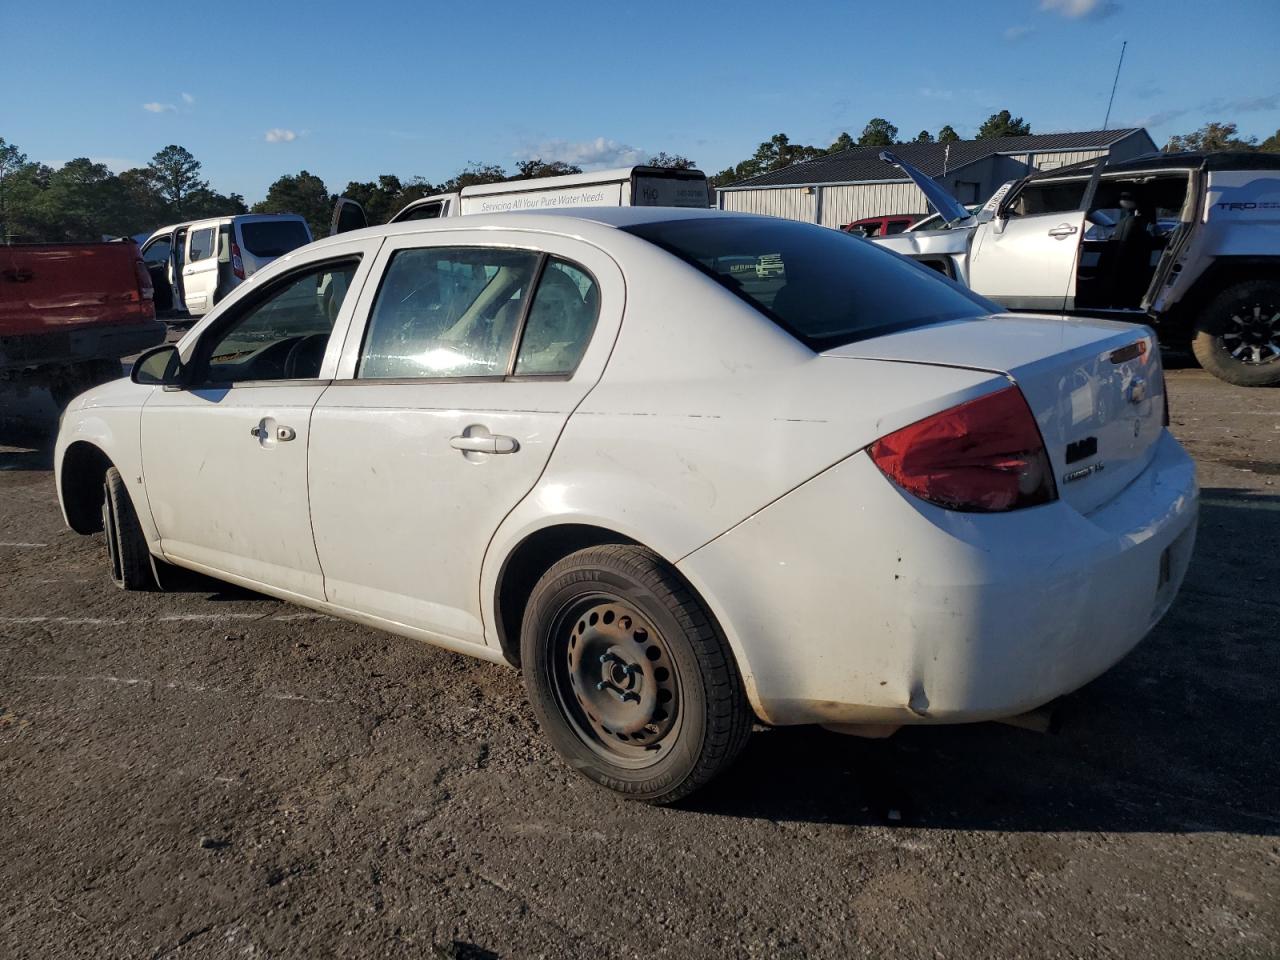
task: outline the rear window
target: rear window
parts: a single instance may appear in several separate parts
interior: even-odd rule
[[[279,220],[277,221],[247,221],[239,224],[242,243],[247,252],[256,257],[278,257],[310,242],[304,222],[292,220]]]
[[[837,230],[785,220],[734,218],[680,220],[634,225],[625,230],[651,242],[711,276],[810,347],[820,350],[911,327],[985,315],[1003,309],[955,284],[930,269],[879,248],[869,242]]]

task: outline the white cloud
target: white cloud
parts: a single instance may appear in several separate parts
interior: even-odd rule
[[[266,142],[271,143],[290,142],[298,138],[298,134],[294,131],[289,129],[279,128],[272,128],[265,133],[265,138]]]
[[[595,169],[644,163],[650,155],[647,151],[603,137],[598,137],[592,140],[584,141],[551,140],[542,142],[518,154],[518,158],[539,157],[545,161],[562,161],[588,169]]]
[[[1185,115],[1190,111],[1184,108],[1175,108],[1157,112],[1137,119],[1129,124],[1134,127],[1155,128],[1163,126]]]
[[[1280,107],[1280,93],[1260,96],[1235,98],[1230,99],[1216,98],[1205,103],[1201,109],[1213,112],[1242,113],[1274,110]]]
[[[1016,42],[1027,37],[1035,32],[1035,28],[1023,25],[1017,25],[1006,28],[1003,32],[1003,36],[1006,41],[1012,42]]]
[[[955,93],[953,90],[927,87],[923,87],[918,90],[918,95],[925,98],[948,100],[953,100]]]
[[[182,100],[188,105],[193,105],[196,101],[195,96],[184,91],[181,95]]]
[[[1069,19],[1081,19],[1085,18],[1097,20],[1103,19],[1117,13],[1120,9],[1119,3],[1114,0],[1041,0],[1041,9],[1058,13]]]
[[[156,102],[143,103],[142,108],[146,111],[159,114],[162,113],[175,111],[176,107],[172,104]]]

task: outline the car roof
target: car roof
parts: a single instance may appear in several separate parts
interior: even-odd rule
[[[1155,152],[1124,160],[1105,162],[1104,174],[1176,169],[1237,170],[1280,170],[1280,154],[1253,152],[1188,152],[1166,153]],[[1048,179],[1090,173],[1101,157],[1037,173],[1028,178],[1033,180]]]
[[[301,215],[286,213],[251,213],[245,214],[213,216],[172,223],[155,229],[148,234],[146,242],[161,234],[169,233],[181,227],[188,227],[196,223],[216,222],[220,223],[236,221],[252,221],[273,220],[306,221]]]
[[[474,214],[426,220],[406,221],[354,230],[316,241],[312,246],[327,245],[348,240],[398,236],[417,233],[508,229],[569,235],[576,234],[586,237],[599,232],[643,224],[699,219],[736,219],[773,220],[777,219],[759,215],[699,208],[637,206],[633,207],[577,207],[538,211],[517,211],[489,214]]]

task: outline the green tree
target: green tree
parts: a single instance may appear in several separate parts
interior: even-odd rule
[[[200,178],[201,165],[188,150],[178,145],[168,145],[154,155],[148,165],[154,176],[157,190],[170,208],[171,214],[177,220],[186,219],[185,202],[188,194],[201,189],[208,189],[209,184]]]
[[[524,180],[545,177],[578,174],[583,172],[581,167],[559,160],[547,162],[539,158],[532,158],[516,163],[517,173],[509,179],[516,180]]]
[[[959,141],[961,138],[952,126],[948,124],[943,126],[939,131],[937,138],[938,143],[947,143]]]
[[[1239,138],[1237,124],[1233,122],[1208,122],[1197,130],[1187,134],[1171,137],[1163,152],[1198,151],[1196,152],[1252,151],[1258,147],[1256,138],[1252,137],[1245,139]]]
[[[127,217],[127,194],[119,179],[103,164],[93,162],[86,158],[77,158],[68,162],[50,176],[36,203],[36,209],[45,239],[56,241],[98,241],[103,235],[119,235]]]
[[[864,128],[858,140],[858,146],[889,146],[897,142],[898,128],[886,119],[877,117],[870,120]]]
[[[659,152],[648,159],[649,166],[681,170],[696,168],[696,163],[684,156]]]
[[[304,170],[295,175],[284,175],[271,184],[264,199],[253,205],[253,213],[289,213],[299,215],[306,219],[314,236],[319,237],[327,235],[334,202],[322,179]]]
[[[839,135],[828,149],[826,153],[836,153],[851,149],[857,145],[853,137],[846,131]]]
[[[1258,144],[1257,149],[1263,152],[1280,152],[1280,129],[1275,133]]]
[[[7,223],[5,193],[6,180],[19,169],[27,165],[27,157],[16,145],[7,143],[4,138],[0,138],[0,243],[5,242],[7,234]]]
[[[921,130],[913,142],[918,143],[934,143],[934,137],[926,130]]]
[[[510,178],[501,166],[493,164],[482,164],[472,161],[460,172],[440,186],[440,192],[456,192],[468,186],[504,182]]]
[[[1025,136],[1031,133],[1030,124],[1024,122],[1022,117],[1012,117],[1010,111],[1006,109],[990,116],[980,127],[976,135],[976,139],[986,139],[1002,137]]]

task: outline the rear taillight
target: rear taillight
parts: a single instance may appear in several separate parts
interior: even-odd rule
[[[240,280],[245,280],[245,275],[241,251],[238,245],[233,240],[230,250],[231,267],[235,277]]]
[[[154,289],[152,280],[144,261],[136,258],[134,262],[137,290],[140,301],[154,300]]]
[[[946,410],[887,435],[871,445],[868,453],[881,471],[903,489],[924,500],[952,510],[974,512],[1000,512],[1047,503],[1057,498],[1056,486],[1042,436],[1022,392],[1014,385]]]

